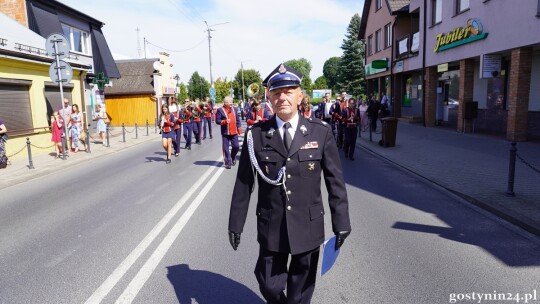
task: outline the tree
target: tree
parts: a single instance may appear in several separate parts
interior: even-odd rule
[[[327,79],[323,76],[319,76],[315,81],[312,87],[312,89],[326,89],[328,88]]]
[[[323,66],[323,75],[325,78],[327,82],[328,86],[328,88],[332,89],[333,93],[337,92],[338,76],[340,61],[340,57],[332,57],[325,61],[325,62]]]
[[[177,99],[179,103],[183,103],[183,101],[187,98],[189,98],[188,90],[185,84],[184,83],[180,83],[179,86],[179,90],[178,99]]]
[[[358,96],[365,92],[364,83],[364,68],[363,63],[364,45],[359,41],[358,37],[361,19],[359,15],[355,14],[352,18],[348,27],[346,37],[343,41],[341,48],[343,51],[339,65],[338,82],[337,86],[339,90],[346,91],[354,96]]]
[[[196,70],[192,75],[188,83],[188,89],[189,95],[191,99],[199,98],[203,99],[206,95],[210,95],[209,94],[210,85],[209,82],[204,79],[204,77],[200,76],[198,72]]]
[[[311,64],[308,60],[304,58],[299,58],[301,59],[295,59],[287,61],[284,64],[299,71],[304,76],[301,84],[303,89],[309,94],[311,94],[311,82],[310,73],[312,68]]]
[[[264,94],[262,84],[262,80],[260,74],[257,70],[251,69],[244,69],[243,72],[243,79],[245,96],[243,97],[247,98],[248,96],[246,89],[250,84],[255,83],[259,85],[259,93],[260,95]],[[233,88],[235,91],[235,96],[242,96],[243,93],[242,88],[242,69],[239,69],[237,73],[233,82]]]
[[[224,98],[229,95],[230,95],[230,90],[233,86],[233,82],[231,81],[224,80],[218,79],[214,84],[214,86],[216,90],[216,102],[220,103],[223,102]]]

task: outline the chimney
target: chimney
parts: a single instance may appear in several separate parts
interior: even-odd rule
[[[23,25],[28,28],[28,24],[26,6],[26,0],[4,0],[0,2],[0,11],[10,17],[14,19]]]

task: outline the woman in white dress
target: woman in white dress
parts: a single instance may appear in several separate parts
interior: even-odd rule
[[[368,116],[367,115],[367,111],[368,105],[367,105],[365,100],[362,100],[362,103],[359,108],[360,112],[361,124],[361,128],[362,132],[365,132],[367,129],[369,122]]]
[[[97,121],[96,130],[96,131],[101,139],[103,146],[105,146],[104,136],[106,131],[107,126],[104,120],[106,113],[102,109],[100,104],[97,104],[95,108],[95,115],[93,121]]]

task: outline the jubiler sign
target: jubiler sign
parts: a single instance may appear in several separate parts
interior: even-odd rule
[[[434,52],[438,52],[442,51],[465,44],[479,40],[484,39],[488,36],[488,33],[483,33],[483,28],[481,22],[477,19],[468,19],[466,27],[457,27],[452,31],[445,33],[440,33],[436,35],[436,44],[434,48]]]

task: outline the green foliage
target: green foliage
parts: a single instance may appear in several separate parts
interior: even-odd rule
[[[302,88],[309,94],[311,95],[312,88],[311,87],[311,82],[310,73],[312,68],[311,64],[308,60],[304,58],[299,58],[301,59],[294,59],[284,62],[284,64],[290,67],[295,69],[304,75],[304,77],[301,84]]]
[[[186,86],[184,83],[180,83],[179,86],[179,93],[177,97],[177,101],[180,103],[183,103],[184,100],[189,97],[188,91]]]
[[[323,70],[323,74],[327,81],[328,87],[328,88],[332,89],[333,93],[337,92],[338,77],[339,71],[339,67],[341,59],[340,57],[331,57],[324,63]]]
[[[230,95],[229,89],[233,86],[233,82],[231,81],[227,81],[225,78],[225,81],[219,80],[214,83],[214,87],[216,90],[216,103],[221,103],[227,95]]]
[[[328,86],[326,78],[323,76],[319,76],[315,81],[312,87],[313,90],[318,89],[326,89],[330,86]]]
[[[364,45],[359,41],[358,37],[361,19],[359,15],[355,14],[352,18],[348,27],[346,36],[341,47],[343,51],[340,61],[339,68],[337,89],[341,91],[346,91],[354,96],[358,96],[365,92],[364,83],[364,68],[363,63]]]
[[[233,88],[235,91],[235,97],[242,96],[243,92],[246,99],[248,98],[246,89],[250,84],[255,83],[259,84],[260,90],[260,94],[264,94],[264,89],[261,84],[262,80],[260,74],[257,70],[251,69],[243,69],[243,73],[244,93],[242,90],[242,69],[239,69],[237,73],[233,82]]]
[[[199,98],[202,100],[205,96],[209,95],[210,83],[203,78],[205,77],[200,76],[198,72],[196,70],[192,75],[188,83],[188,93],[191,99],[194,100],[195,98]]]

